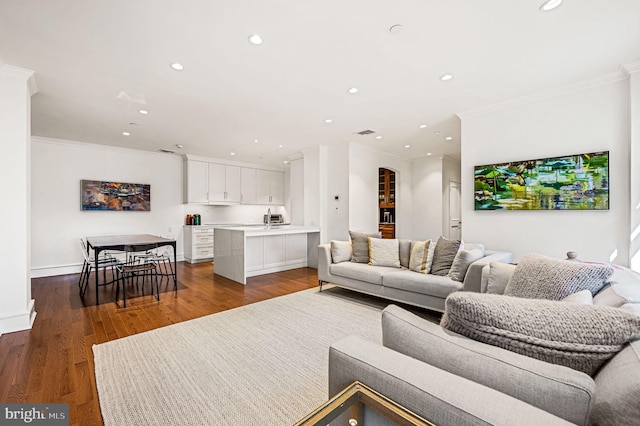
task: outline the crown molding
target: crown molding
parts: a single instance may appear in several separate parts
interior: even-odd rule
[[[484,107],[460,113],[456,113],[462,120],[478,116],[510,109],[532,103],[555,98],[566,95],[579,92],[609,84],[628,79],[628,74],[622,67],[618,70],[592,79],[556,88],[543,91],[539,93]]]
[[[34,71],[5,64],[0,67],[0,75],[8,76],[25,80],[29,89],[30,95],[33,96],[38,91]]]

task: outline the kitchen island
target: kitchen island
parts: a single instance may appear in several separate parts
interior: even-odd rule
[[[317,268],[318,245],[320,244],[320,228],[288,225],[275,225],[270,227],[262,226],[216,227],[214,234],[214,273],[238,282],[244,284],[249,277],[304,267],[310,267]]]

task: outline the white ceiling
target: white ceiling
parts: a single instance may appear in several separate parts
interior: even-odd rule
[[[156,151],[160,149],[276,166],[307,147],[358,142],[409,158],[445,155],[460,156],[460,128],[457,114],[602,76],[640,59],[640,0],[567,0],[558,8],[545,14],[538,10],[542,0],[317,0],[237,0],[127,0],[79,1],[0,0],[0,62],[36,71],[39,92],[32,98],[32,131],[33,135]],[[250,45],[247,36],[257,33],[265,39],[261,46]],[[168,64],[178,61],[186,67],[182,72],[172,70]],[[354,133],[371,128],[378,133],[364,137]],[[404,27],[397,35],[388,30],[396,23]],[[448,72],[455,77],[444,83],[438,77]],[[347,92],[352,86],[360,90],[355,96]],[[138,109],[147,109],[150,114],[140,115]]]

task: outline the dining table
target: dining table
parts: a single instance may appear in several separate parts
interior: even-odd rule
[[[165,246],[171,246],[173,249],[173,270],[174,290],[177,290],[176,240],[159,236],[148,234],[130,234],[128,235],[118,235],[96,236],[86,237],[87,245],[87,250],[94,249],[94,254],[95,270],[98,272],[99,254],[104,251],[114,251],[127,253],[134,252],[143,252]],[[96,305],[99,305],[99,275],[96,271],[95,277],[96,295]]]

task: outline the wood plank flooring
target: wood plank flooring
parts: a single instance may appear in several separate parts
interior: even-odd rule
[[[317,269],[305,268],[250,278],[246,286],[213,274],[212,263],[191,264],[178,262],[179,290],[173,291],[173,284],[164,280],[161,284],[159,303],[149,295],[128,298],[126,309],[119,307],[114,303],[115,290],[111,286],[99,288],[101,305],[95,306],[95,293],[91,285],[85,297],[86,306],[78,295],[78,274],[32,279],[32,291],[37,314],[32,330],[0,335],[0,403],[68,403],[70,408],[70,425],[102,425],[94,373],[92,345],[101,343],[248,304],[317,286]]]

